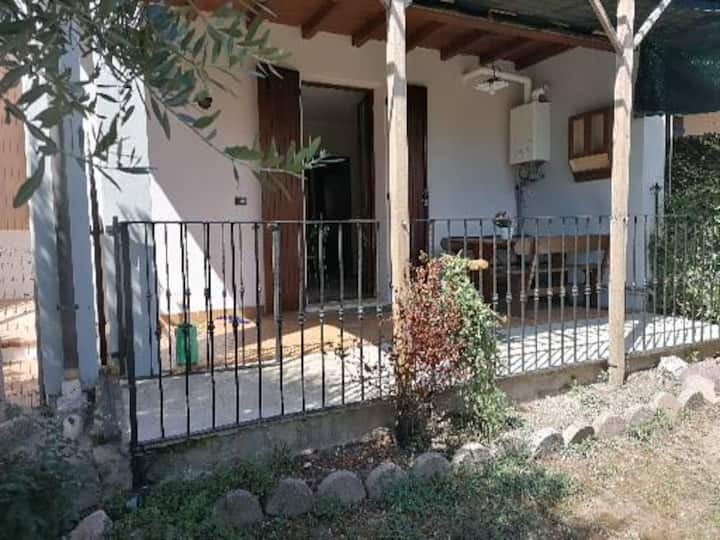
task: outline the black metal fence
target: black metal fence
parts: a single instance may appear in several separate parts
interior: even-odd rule
[[[390,276],[386,224],[371,219],[329,222],[124,222],[116,225],[116,241],[118,311],[116,325],[127,378],[131,444],[135,446],[225,429],[247,423],[388,397],[394,388],[391,358]],[[606,359],[608,355],[607,287],[610,239],[610,217],[581,217],[439,219],[412,222],[410,229],[414,257],[421,251],[434,256],[447,253],[488,261],[488,268],[470,275],[484,299],[498,313],[498,377]],[[628,241],[626,349],[630,355],[694,345],[718,338],[716,281],[719,261],[711,249],[715,233],[696,221],[635,215],[626,222]]]

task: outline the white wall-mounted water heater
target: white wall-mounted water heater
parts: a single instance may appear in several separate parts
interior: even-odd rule
[[[550,102],[530,101],[530,102],[517,107],[510,111],[510,165],[516,165],[545,162],[550,160],[551,154],[551,106]]]

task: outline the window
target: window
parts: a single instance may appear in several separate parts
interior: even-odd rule
[[[609,178],[611,173],[612,139],[613,108],[607,108],[599,110],[591,111],[574,116],[569,119],[569,165],[577,182]]]

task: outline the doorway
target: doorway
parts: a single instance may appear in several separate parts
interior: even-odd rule
[[[375,296],[376,226],[371,222],[375,217],[375,193],[373,143],[373,90],[303,83],[301,89],[303,139],[320,137],[330,157],[328,165],[307,172],[304,193],[307,259],[306,274],[308,304],[326,304]]]

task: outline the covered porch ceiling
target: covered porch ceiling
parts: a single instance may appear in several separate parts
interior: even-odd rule
[[[491,13],[486,16],[473,15],[433,6],[412,4],[407,11],[407,46],[408,52],[419,47],[438,50],[443,62],[462,54],[476,56],[480,64],[487,64],[502,60],[513,61],[517,69],[523,69],[575,47],[612,51],[612,46],[605,36],[560,29],[540,30],[527,25],[499,20]],[[386,12],[381,0],[267,0],[266,5],[274,14],[269,21],[301,28],[303,37],[309,39],[322,31],[351,37],[353,46],[360,47],[373,40],[384,41],[386,33]]]

